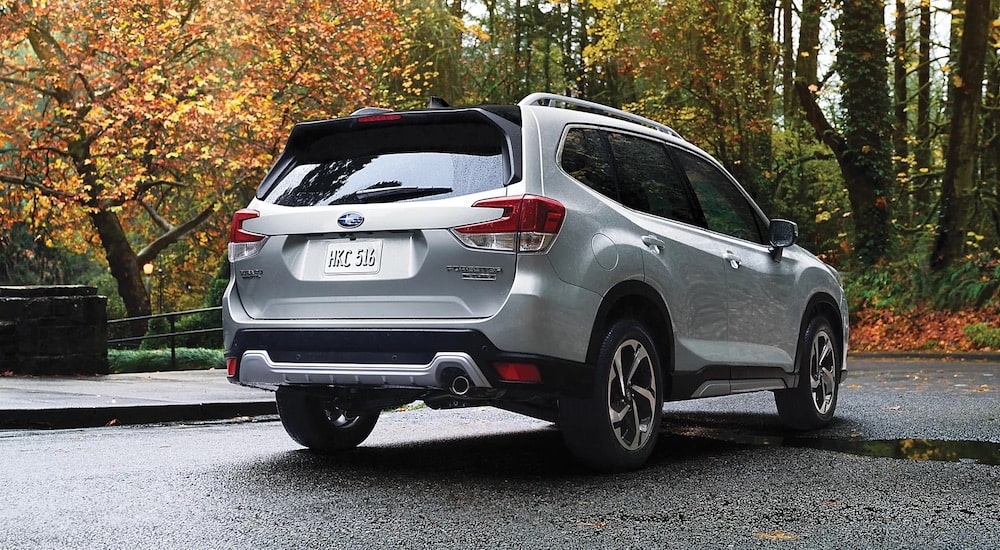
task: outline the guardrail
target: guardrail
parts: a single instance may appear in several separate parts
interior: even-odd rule
[[[152,315],[109,320],[108,325],[109,336],[114,333],[115,326],[137,321],[149,321],[157,319],[166,319],[169,327],[169,332],[139,336],[109,338],[107,342],[109,348],[114,347],[119,348],[128,344],[150,340],[168,338],[171,352],[171,366],[176,368],[176,341],[177,337],[214,333],[223,331],[221,326],[208,328],[176,331],[176,323],[178,318],[186,316],[215,312],[221,312],[222,307],[212,307],[185,311],[164,313]]]

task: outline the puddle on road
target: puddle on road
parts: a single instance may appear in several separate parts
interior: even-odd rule
[[[780,444],[787,447],[808,448],[834,451],[863,456],[928,461],[938,461],[1000,465],[1000,444],[988,442],[963,440],[955,441],[924,439],[881,440],[788,438]]]
[[[954,441],[916,438],[888,440],[840,439],[737,434],[730,434],[717,432],[707,433],[703,430],[685,430],[678,435],[713,439],[748,445],[803,448],[841,452],[860,456],[927,461],[938,461],[992,465],[1000,465],[1000,443],[966,440]]]

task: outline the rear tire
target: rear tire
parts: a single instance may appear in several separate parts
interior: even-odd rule
[[[311,450],[322,453],[332,453],[356,447],[370,435],[379,417],[379,411],[347,416],[345,412],[333,406],[331,402],[314,393],[299,388],[279,386],[276,395],[277,408],[283,427],[292,439]]]
[[[825,317],[817,316],[810,321],[802,335],[798,357],[798,382],[797,387],[773,392],[780,420],[789,427],[798,430],[811,430],[825,427],[833,418],[838,398],[841,367],[841,354],[838,340],[829,322]]]
[[[662,413],[663,393],[660,356],[647,329],[637,319],[625,318],[615,322],[607,333],[599,350],[595,372],[594,390],[589,398],[564,397],[560,400],[559,423],[567,447],[579,461],[598,471],[613,472],[632,470],[643,465],[652,453],[658,438]]]

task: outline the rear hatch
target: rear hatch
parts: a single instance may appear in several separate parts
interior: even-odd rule
[[[236,285],[247,314],[257,319],[353,319],[472,318],[492,316],[502,305],[512,285],[517,252],[505,246],[503,232],[492,226],[512,213],[505,200],[511,185],[520,180],[521,166],[519,111],[511,107],[491,110],[475,108],[377,114],[297,125],[281,157],[263,181],[249,209],[238,212],[234,220],[231,254]],[[463,231],[475,234],[476,238],[462,242]]]

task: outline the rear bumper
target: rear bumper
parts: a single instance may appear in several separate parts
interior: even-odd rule
[[[250,385],[314,384],[336,386],[375,386],[442,388],[450,386],[456,376],[465,376],[473,387],[486,389],[493,387],[473,359],[466,353],[439,353],[427,364],[401,364],[313,363],[275,362],[266,350],[249,350],[243,353],[239,361],[238,382]]]
[[[464,376],[474,389],[533,395],[587,395],[592,387],[593,369],[587,365],[543,356],[502,352],[479,331],[463,329],[246,329],[237,332],[225,357],[238,359],[236,374],[230,378],[230,382],[255,387],[275,387],[281,385],[307,385],[341,387],[447,390],[456,376]],[[536,365],[541,375],[541,383],[512,382],[501,379],[493,365],[498,362],[520,362]]]

